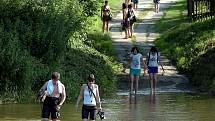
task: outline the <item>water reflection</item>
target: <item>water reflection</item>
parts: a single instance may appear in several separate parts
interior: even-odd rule
[[[103,101],[103,108],[105,112],[107,117],[106,121],[198,121],[213,121],[215,118],[215,99],[211,98],[201,98],[197,96],[193,96],[186,93],[162,93],[154,95],[149,94],[133,96],[125,95],[120,96],[116,99],[108,99]],[[27,104],[12,104],[8,105],[0,105],[0,121],[39,121],[40,119],[41,110],[40,105],[36,104],[37,105]],[[65,104],[62,108],[61,115],[62,113],[62,121],[81,121],[81,111],[76,112],[75,108],[75,104]]]

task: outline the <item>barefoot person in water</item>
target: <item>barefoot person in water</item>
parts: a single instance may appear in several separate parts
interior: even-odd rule
[[[157,82],[157,77],[159,63],[161,66],[163,71],[162,75],[164,73],[164,69],[161,63],[160,62],[159,57],[160,59],[160,55],[157,50],[156,47],[152,46],[154,47],[151,47],[150,51],[147,55],[147,61],[148,71],[150,79],[151,94],[155,94],[156,90]]]
[[[138,83],[139,77],[141,73],[141,61],[142,61],[144,68],[143,66],[144,70],[145,73],[146,67],[147,69],[145,62],[142,57],[142,55],[139,51],[137,47],[133,47],[131,50],[130,58],[128,64],[129,62],[130,70],[130,76],[131,86],[130,90],[132,95],[133,91],[134,80],[136,82],[135,91],[135,95],[137,94],[138,88]]]

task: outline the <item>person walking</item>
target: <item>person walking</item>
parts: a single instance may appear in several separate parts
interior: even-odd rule
[[[157,50],[156,47],[152,46],[149,53],[147,55],[147,61],[148,71],[150,79],[151,94],[153,95],[154,93],[155,95],[157,83],[157,79],[158,67],[159,65],[161,66],[163,71],[162,74],[162,75],[164,74],[164,70],[163,66],[160,62],[159,57],[160,59],[160,54]]]
[[[139,0],[133,0],[133,7],[136,12],[138,10],[138,6]]]
[[[60,109],[64,102],[66,98],[65,86],[63,85],[59,79],[60,79],[60,73],[56,72],[53,72],[52,77],[51,75],[51,80],[47,81],[42,87],[41,90],[44,90],[45,93],[43,99],[42,117],[42,121],[49,121],[49,118],[51,114],[51,117],[52,121],[59,121],[60,115]]]
[[[136,23],[136,17],[134,13],[134,11],[131,3],[130,5],[129,3],[128,8],[128,15],[130,22],[130,27],[129,28],[130,36],[128,37],[132,38],[133,34],[133,33],[134,29],[133,31],[134,26],[133,28],[135,21]]]
[[[130,93],[133,94],[133,89],[134,81],[136,82],[135,91],[135,95],[137,94],[138,88],[138,83],[139,77],[141,73],[141,62],[142,60],[144,70],[144,74],[146,69],[147,68],[144,60],[143,59],[142,55],[139,51],[137,47],[133,47],[131,50],[130,58],[128,63],[130,67],[130,80],[131,82]]]
[[[154,0],[154,8],[156,13],[158,13],[160,8],[160,0]]]
[[[105,5],[101,7],[101,18],[103,22],[103,29],[102,27],[103,34],[105,31],[109,32],[109,22],[111,19],[110,6],[109,7],[108,2],[109,1],[105,0]]]
[[[87,83],[82,85],[80,91],[80,93],[78,97],[76,105],[76,109],[78,109],[78,106],[81,99],[83,98],[82,115],[82,121],[87,121],[89,117],[90,119],[90,121],[95,121],[96,117],[95,118],[96,114],[96,110],[98,109],[99,110],[103,109],[101,107],[101,105],[99,93],[99,88],[97,84],[95,84],[95,78],[93,74],[90,74],[87,79]]]

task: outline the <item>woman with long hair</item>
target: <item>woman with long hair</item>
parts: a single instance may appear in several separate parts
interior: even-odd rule
[[[161,65],[163,72],[164,74],[164,69],[161,63],[160,62],[159,57],[160,59],[160,54],[157,50],[156,47],[152,46],[154,47],[151,47],[150,51],[147,55],[147,61],[148,71],[150,79],[151,94],[155,94],[157,84],[157,80],[158,66]]]

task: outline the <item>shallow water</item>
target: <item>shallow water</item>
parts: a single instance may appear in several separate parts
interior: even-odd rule
[[[130,97],[127,92],[119,92],[117,99],[111,99],[103,100],[103,107],[106,113],[106,121],[211,121],[215,120],[215,99],[209,98],[203,98],[196,95],[194,96],[186,92],[164,92],[160,91],[156,96],[152,96],[145,91],[140,91],[137,96],[138,97],[132,96]],[[0,105],[0,121],[40,121],[40,111],[41,107],[37,104],[10,104],[6,105]],[[61,121],[80,121],[81,117],[81,106],[77,113],[74,104],[66,104],[62,107],[61,116],[62,116]]]

